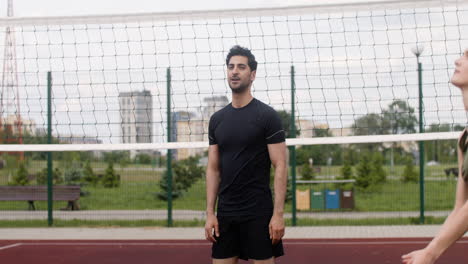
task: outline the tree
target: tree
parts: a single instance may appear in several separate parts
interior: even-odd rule
[[[12,185],[19,185],[23,186],[29,184],[28,173],[28,171],[23,161],[19,165],[18,169],[15,176],[14,175]]]
[[[78,185],[82,181],[83,175],[83,170],[82,165],[79,161],[73,160],[65,170],[64,173],[64,179],[66,184],[74,185]]]
[[[96,186],[99,180],[97,176],[94,172],[89,161],[88,160],[85,164],[83,174],[83,181],[87,183],[93,185],[91,186]]]
[[[370,154],[368,153],[364,153],[361,157],[356,169],[356,186],[361,189],[364,190],[368,188],[372,185],[371,170],[372,172]]]
[[[371,170],[370,174],[372,178],[372,183],[375,184],[380,184],[385,182],[387,174],[383,168],[384,159],[381,153],[380,152],[376,152],[372,154],[371,165]]]
[[[337,165],[342,163],[342,151],[341,146],[337,145],[304,145],[306,146],[301,146],[297,148],[296,153],[296,157],[297,165],[302,166],[300,165],[309,164],[309,159],[312,158],[315,166],[326,166],[328,158],[332,158],[332,165]]]
[[[340,171],[342,179],[352,179],[353,177],[353,172],[351,164],[351,162],[345,159],[343,166]]]
[[[171,194],[172,199],[176,199],[181,195],[180,186],[174,181],[174,177],[172,177],[172,180],[171,189],[169,189],[168,182],[168,171],[166,170],[163,176],[160,181],[159,185],[161,190],[162,191],[155,194],[158,199],[166,201],[167,200],[169,196],[169,191]]]
[[[7,154],[6,152],[5,152],[1,154],[1,158],[0,158],[3,164],[3,170],[5,170],[5,174],[8,175],[8,180],[10,181],[16,173],[18,168],[18,160],[17,156]]]
[[[414,108],[410,107],[405,101],[397,99],[392,102],[382,113],[383,114],[382,127],[386,130],[384,134],[400,134],[415,133],[417,124],[418,124]]]
[[[151,164],[152,160],[152,158],[149,154],[145,153],[138,153],[135,157],[135,163],[140,164]]]
[[[111,162],[109,162],[102,180],[102,183],[105,188],[110,188],[119,187],[120,185],[120,175],[116,174],[116,173],[113,167],[113,163]]]
[[[291,123],[291,115],[289,112],[282,110],[277,111],[277,112],[281,120],[282,125],[285,132],[285,137],[288,138],[291,136],[291,128],[292,130]],[[300,131],[297,127],[296,136],[298,136],[300,135]]]
[[[431,160],[436,161],[442,163],[455,163],[457,160],[456,150],[457,144],[457,140],[456,139],[452,140],[445,140],[425,141],[425,152],[427,160]],[[458,131],[462,131],[464,127],[458,126],[453,127],[449,124],[431,124],[425,132],[441,132]]]
[[[4,144],[16,144],[17,142],[17,138],[14,137],[12,125],[8,124],[7,125],[3,125],[3,127],[2,139],[1,143]]]
[[[326,145],[307,145],[298,147],[296,153],[296,157],[297,165],[302,166],[300,165],[309,164],[309,161],[312,157],[314,165],[319,165],[326,166],[328,158],[332,158],[332,165],[342,164],[342,149],[340,145]],[[331,132],[327,129],[314,129],[314,137],[330,137],[332,136]]]
[[[310,165],[311,164],[305,163],[301,166],[301,172],[302,180],[313,180],[315,177],[314,172]]]
[[[345,159],[344,163],[340,170],[340,176],[336,179],[341,180],[348,180],[354,178],[353,173],[353,171],[351,163],[349,160]],[[337,183],[334,185],[336,189],[341,188],[339,189],[346,190],[352,190],[353,188],[353,183]]]
[[[378,135],[385,134],[386,131],[383,127],[383,118],[379,115],[374,113],[370,113],[361,117],[357,119],[351,127],[352,131],[353,131],[353,135]],[[383,149],[383,145],[378,143],[367,143],[363,144],[359,144],[355,146],[357,148],[362,151],[368,151],[372,152],[376,151],[380,151]]]
[[[36,181],[38,185],[43,185],[47,184],[48,170],[49,169],[45,168],[42,170],[37,174]],[[59,184],[63,183],[63,178],[62,173],[59,168],[55,168],[52,172],[52,178],[53,184]]]
[[[392,102],[382,113],[382,126],[385,130],[385,134],[401,134],[414,133],[416,132],[417,120],[414,108],[410,107],[407,102],[399,99]],[[390,155],[390,161],[392,168],[395,163],[395,154],[400,156],[404,156],[404,151],[402,147],[400,142],[394,142],[391,144]],[[396,149],[397,153],[394,153]]]
[[[354,123],[351,127],[354,135],[379,135],[384,134],[385,130],[383,127],[383,121],[381,116],[377,114],[373,113],[370,113],[356,119]]]
[[[354,146],[352,145],[349,146],[342,150],[343,154],[342,153],[343,159],[342,165],[343,163],[344,165],[347,161],[352,166],[356,165],[359,161],[359,156],[358,152]]]
[[[60,160],[61,168],[65,169],[73,165],[73,163],[80,163],[87,160],[92,160],[93,156],[92,152],[88,151],[65,151],[63,152],[55,152],[53,156],[55,160],[56,159]]]
[[[198,166],[199,157],[190,157],[190,158],[173,163],[173,171],[172,198],[174,199],[180,196],[184,192],[188,190],[197,180],[203,177],[204,171],[202,167]],[[162,200],[167,200],[169,190],[167,184],[167,171],[163,178],[160,182],[160,187],[163,191],[157,194],[157,197]]]
[[[128,151],[111,151],[107,152],[104,152],[103,155],[103,160],[107,163],[108,163],[112,162],[113,164],[118,163],[124,162],[125,163],[130,163],[130,152]]]
[[[345,152],[343,156],[343,165],[340,170],[340,176],[336,178],[338,179],[336,180],[346,180],[353,179],[354,177],[353,169],[352,167],[355,154],[351,148],[348,148]],[[337,190],[339,188],[343,190],[352,190],[353,188],[353,183],[337,183],[334,185]]]
[[[413,159],[408,157],[406,160],[406,162],[402,177],[402,181],[405,182],[418,182],[418,175],[416,171],[413,163]]]

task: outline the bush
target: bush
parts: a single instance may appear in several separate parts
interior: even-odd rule
[[[65,183],[71,185],[77,185],[82,181],[83,175],[83,169],[81,163],[77,161],[73,161],[69,166],[69,167],[65,169],[64,176]]]
[[[300,170],[301,172],[302,180],[313,180],[315,177],[314,172],[310,165],[306,163],[302,165]]]
[[[120,175],[116,174],[114,169],[113,167],[113,163],[111,162],[109,162],[102,180],[102,183],[105,188],[112,188],[120,186]]]
[[[19,165],[18,169],[15,176],[13,178],[13,182],[10,184],[15,185],[19,185],[23,186],[29,184],[28,173],[28,171],[24,163],[22,161]]]
[[[47,184],[47,178],[48,172],[47,168],[45,168],[42,170],[37,174],[36,181],[38,185],[43,185]],[[53,183],[54,184],[59,184],[63,183],[63,177],[61,171],[57,168],[55,168],[52,173]]]
[[[386,180],[386,176],[387,176],[385,171],[383,168],[384,159],[381,153],[380,152],[376,152],[372,154],[371,169],[372,184],[380,184],[385,182]]]
[[[172,199],[177,199],[183,192],[188,190],[197,180],[203,177],[204,173],[204,169],[198,165],[198,158],[193,157],[183,160],[173,163]],[[168,175],[167,177],[167,170],[160,182],[160,187],[163,192],[157,193],[157,197],[162,200],[167,200],[168,196],[169,189],[167,185]]]
[[[204,175],[204,171],[202,167],[198,166],[198,159],[193,157],[188,159],[178,162],[173,165],[173,171],[175,176],[175,180],[176,184],[180,187],[180,190],[185,191],[189,189],[193,183],[200,179]]]
[[[340,169],[342,179],[352,179],[353,177],[353,172],[351,164],[351,162],[347,161],[345,161],[342,168],[341,167],[341,171]]]
[[[340,170],[340,177],[337,178],[337,180],[347,180],[352,179],[354,178],[353,173],[352,164],[350,159],[347,159],[345,158],[343,166]],[[338,183],[334,185],[334,189],[351,190],[353,189],[353,183]]]
[[[169,196],[168,177],[168,173],[166,170],[163,176],[160,181],[160,186],[161,192],[157,193],[156,192],[156,197],[161,200],[167,201]],[[172,179],[172,186],[171,195],[173,200],[178,198],[181,194],[180,187],[179,185],[175,183],[174,178],[173,176]]]
[[[148,154],[144,153],[140,153],[136,155],[134,161],[138,164],[146,164],[148,165],[152,163],[152,157]]]
[[[402,181],[405,182],[418,182],[418,174],[415,169],[412,158],[407,157],[405,162],[405,166],[402,177]]]
[[[372,172],[370,155],[368,153],[364,153],[361,157],[356,169],[356,186],[361,189],[366,189],[372,185],[371,170]]]
[[[88,160],[85,164],[83,174],[83,182],[87,183],[93,186],[95,186],[97,185],[99,180],[97,176],[94,172],[91,166],[89,161]]]

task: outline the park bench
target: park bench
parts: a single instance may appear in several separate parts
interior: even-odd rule
[[[27,201],[29,204],[29,210],[35,210],[34,201],[47,201],[48,197],[47,186],[0,186],[0,201]],[[58,185],[53,187],[53,201],[68,201],[68,206],[63,210],[79,210],[79,205],[78,200],[80,197],[80,186],[76,185]]]
[[[449,179],[452,174],[454,178],[458,178],[459,170],[457,167],[451,167],[453,168],[448,168],[444,169],[445,174],[446,174],[447,179]]]

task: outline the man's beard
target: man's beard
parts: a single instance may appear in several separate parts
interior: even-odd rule
[[[229,85],[233,93],[238,94],[244,93],[248,88],[250,84],[248,83],[240,83],[238,87],[237,88],[233,88],[230,82],[229,81]]]

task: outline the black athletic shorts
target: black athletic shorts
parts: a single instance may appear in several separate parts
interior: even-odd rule
[[[264,260],[284,255],[282,241],[274,245],[272,243],[269,233],[269,223],[272,216],[267,215],[263,216],[218,216],[218,220],[220,236],[216,238],[217,242],[212,244],[212,258],[217,259],[223,259],[235,257],[245,260],[251,259],[258,260]]]

